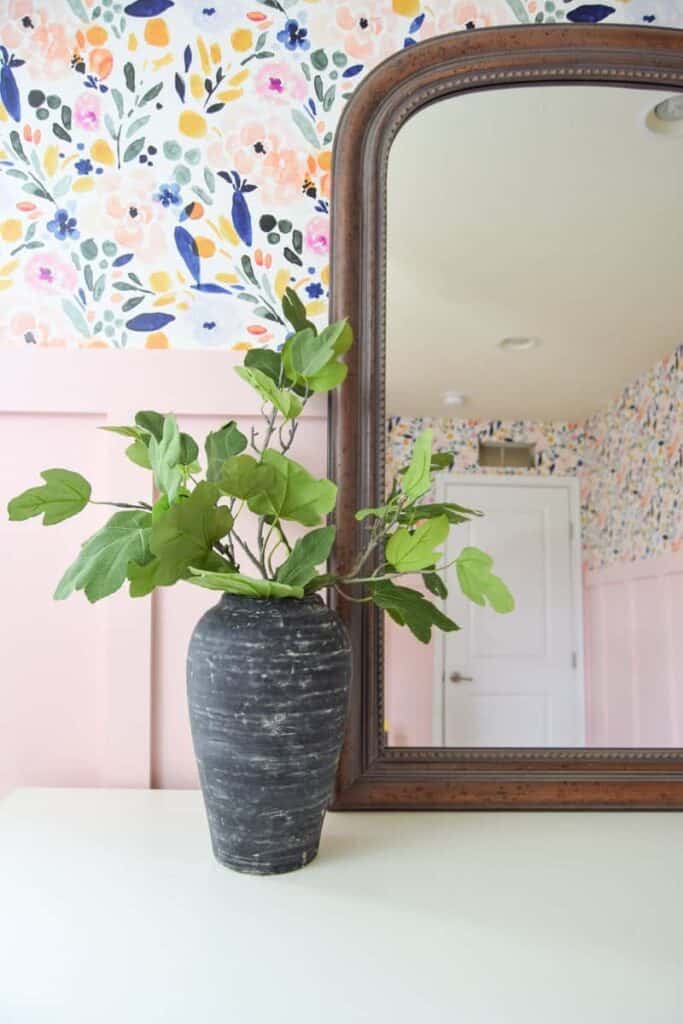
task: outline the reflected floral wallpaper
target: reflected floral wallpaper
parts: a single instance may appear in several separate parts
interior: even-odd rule
[[[505,24],[623,22],[683,27],[683,6],[676,0],[614,0],[602,4],[566,0],[233,0],[0,0],[0,346],[234,348],[281,343],[285,330],[277,305],[287,284],[297,289],[312,317],[324,322],[327,305],[331,149],[336,123],[349,95],[370,69],[389,54],[435,34]]]
[[[434,449],[454,452],[454,473],[492,473],[578,476],[580,485],[583,562],[586,569],[601,569],[618,562],[640,560],[683,550],[683,417],[683,345],[618,395],[607,407],[582,424],[460,420],[392,417],[387,424],[387,478],[390,483],[399,469],[409,461],[414,439],[428,426],[434,430]],[[535,444],[535,466],[532,470],[483,468],[478,465],[479,440],[524,442]]]

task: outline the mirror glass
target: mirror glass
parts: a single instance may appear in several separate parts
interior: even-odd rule
[[[516,609],[502,616],[463,599],[453,566],[447,570],[448,597],[429,597],[463,628],[423,644],[386,617],[384,627],[385,733],[389,747],[683,747],[683,584],[681,360],[683,335],[683,102],[670,94],[618,87],[528,86],[451,97],[418,111],[399,131],[389,156],[387,205],[386,406],[386,476],[388,489],[410,458],[413,442],[426,427],[434,431],[434,450],[453,453],[452,469],[439,473],[430,501],[452,501],[485,513],[451,529],[440,564],[451,563],[467,545],[484,549],[515,597]]]

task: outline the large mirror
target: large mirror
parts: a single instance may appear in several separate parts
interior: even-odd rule
[[[370,605],[337,599],[352,634],[355,661],[349,732],[339,772],[337,808],[520,807],[683,807],[683,518],[680,511],[683,476],[683,294],[679,261],[683,246],[683,32],[656,28],[557,25],[487,30],[441,37],[396,54],[372,73],[350,100],[335,139],[332,216],[332,316],[349,316],[357,336],[345,391],[332,404],[331,463],[340,485],[337,569],[352,566],[367,542],[368,525],[353,518],[356,509],[381,505],[426,429],[443,456],[430,499],[481,511],[451,530],[439,562],[449,566],[467,546],[484,550],[515,597],[515,609],[503,615],[463,599],[455,570],[447,571],[447,596],[418,574],[410,581],[462,628],[434,635],[427,645]],[[386,572],[381,552],[367,571]]]
[[[677,747],[683,745],[683,647],[679,641],[683,591],[683,517],[681,513],[683,410],[680,363],[683,350],[683,99],[674,93],[624,88],[542,85],[453,96],[420,110],[399,130],[389,153],[387,185],[386,306],[386,487],[408,463],[415,438],[429,426],[437,450],[453,455],[453,466],[438,475],[433,498],[479,509],[485,514],[452,530],[442,560],[449,564],[467,544],[485,549],[516,598],[516,610],[503,616],[463,600],[452,568],[443,610],[463,628],[423,644],[388,619],[384,629],[385,742],[398,747]]]

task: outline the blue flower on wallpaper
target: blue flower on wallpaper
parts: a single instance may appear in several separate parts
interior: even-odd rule
[[[316,299],[322,297],[324,292],[322,285],[319,283],[315,282],[306,286],[306,292],[310,299]]]
[[[93,162],[88,158],[82,158],[74,163],[75,169],[79,175],[89,175],[93,170]]]
[[[167,207],[174,205],[180,205],[181,201],[179,184],[175,183],[160,185],[158,191],[154,194],[153,198],[162,204],[162,206]]]
[[[62,208],[55,211],[54,218],[46,223],[47,230],[54,235],[57,240],[62,241],[69,239],[79,239],[80,233],[77,229],[77,221],[75,217],[71,216],[68,210]]]
[[[293,19],[288,19],[285,24],[284,29],[278,32],[276,37],[279,42],[283,43],[288,50],[294,51],[298,48],[304,51],[310,49],[310,42],[307,37],[308,35],[308,29],[304,27],[300,26],[299,22]]]

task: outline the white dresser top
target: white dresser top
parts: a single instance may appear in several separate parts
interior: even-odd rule
[[[178,791],[18,790],[0,802],[0,1023],[5,1024],[350,1024],[365,1021],[405,1024],[678,1024],[683,1015],[683,815],[658,813],[361,813],[328,815],[319,858],[303,871],[265,879],[236,874],[213,863],[199,793]]]

